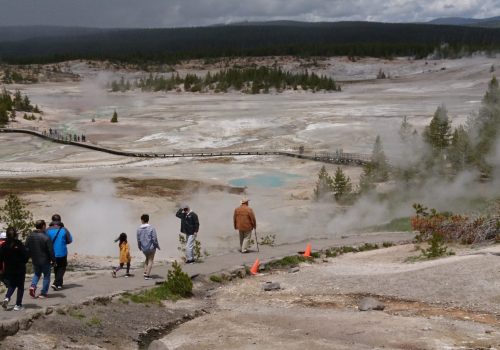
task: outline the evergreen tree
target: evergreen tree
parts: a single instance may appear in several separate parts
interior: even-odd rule
[[[332,192],[333,179],[331,177],[328,173],[325,166],[323,165],[320,170],[318,174],[318,181],[316,182],[316,186],[314,190],[314,196],[316,200],[318,200],[322,198],[328,194]]]
[[[447,110],[445,106],[443,104],[437,108],[431,121],[429,125],[425,128],[423,137],[425,142],[431,146],[433,153],[433,157],[443,156],[450,143],[451,137],[451,120],[449,119]]]
[[[7,229],[7,227],[14,227],[24,240],[28,234],[32,229],[34,225],[32,214],[29,210],[26,209],[26,202],[25,202],[17,196],[13,194],[9,194],[6,199],[4,206],[0,208],[0,220],[5,224],[4,229]]]
[[[375,189],[375,184],[376,180],[374,174],[373,166],[372,164],[368,164],[363,167],[363,171],[361,175],[360,176],[359,185],[359,189],[360,193],[367,193]]]
[[[352,184],[350,179],[343,171],[340,167],[337,167],[336,171],[333,178],[332,189],[336,200],[338,201],[344,198],[352,192]]]
[[[387,181],[388,177],[388,168],[389,168],[383,148],[380,136],[377,135],[373,148],[371,158],[371,171],[373,178],[376,182],[380,182]]]
[[[458,172],[465,169],[469,165],[473,163],[473,149],[470,141],[469,136],[463,126],[459,126],[459,127],[455,129],[452,138],[448,153],[448,158],[455,172]]]
[[[9,121],[9,119],[8,114],[6,109],[4,109],[0,104],[0,126],[5,126]]]
[[[110,121],[112,123],[117,123],[118,121],[118,116],[116,110],[114,110],[114,112]]]
[[[492,152],[500,133],[500,91],[499,84],[495,76],[493,77],[488,85],[488,89],[483,98],[481,107],[478,114],[471,124],[472,131],[476,137],[477,141],[474,150],[474,158],[477,165],[482,172],[487,175],[491,173],[492,165],[487,162],[487,156]]]
[[[413,126],[408,122],[407,117],[408,116],[404,116],[400,127],[399,134],[400,137],[403,142],[408,142],[412,139],[413,131]]]

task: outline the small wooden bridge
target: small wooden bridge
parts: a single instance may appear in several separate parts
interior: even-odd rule
[[[84,148],[115,155],[130,157],[147,158],[174,158],[187,157],[194,158],[213,157],[236,156],[269,156],[273,155],[290,157],[326,163],[338,164],[355,165],[362,166],[370,163],[370,156],[362,154],[340,152],[330,153],[324,153],[306,154],[283,151],[268,150],[256,151],[213,151],[209,152],[197,151],[189,151],[177,153],[160,153],[125,151],[108,148],[100,146],[87,142],[82,142],[69,140],[45,133],[39,131],[35,129],[17,128],[0,128],[0,133],[21,133],[36,136],[51,142]]]

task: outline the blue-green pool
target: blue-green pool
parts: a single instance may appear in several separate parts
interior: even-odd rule
[[[288,182],[302,177],[300,175],[284,173],[277,172],[275,173],[270,173],[260,174],[254,175],[250,177],[233,179],[229,181],[229,184],[236,187],[253,187],[278,188],[284,186]]]

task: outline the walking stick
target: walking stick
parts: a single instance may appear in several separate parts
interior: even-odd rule
[[[254,233],[255,231],[255,235],[256,241],[257,251],[260,252],[259,247],[258,241],[256,227],[255,229]]]

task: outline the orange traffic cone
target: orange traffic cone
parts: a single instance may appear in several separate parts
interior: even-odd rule
[[[309,244],[308,243],[305,251],[303,255],[305,257],[311,257],[311,245]]]
[[[256,275],[258,272],[259,267],[260,263],[258,258],[257,258],[252,267],[250,270],[250,272],[252,275]]]

